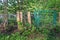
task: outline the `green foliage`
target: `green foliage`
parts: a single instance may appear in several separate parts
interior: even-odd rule
[[[23,30],[24,30],[22,22],[17,22],[18,24],[18,29],[22,31]]]
[[[21,27],[22,23],[23,22],[18,22],[18,26],[19,24]]]
[[[60,29],[59,24],[57,24],[56,27],[52,28],[51,27],[47,28],[46,26],[44,27],[40,27],[37,31],[36,26],[35,28],[32,24],[32,27],[24,30],[22,33],[18,32],[10,34],[11,35],[4,34],[0,34],[0,40],[9,40],[7,39],[14,40],[27,40],[29,35],[35,34],[34,37],[35,35],[34,39],[29,39],[32,40],[43,40],[41,39],[46,40],[55,40],[56,38],[55,39],[56,35],[54,34],[58,34],[60,31],[59,27]],[[41,35],[41,36],[36,37],[37,34],[34,33],[37,33]],[[53,26],[52,25],[52,27],[53,27]],[[55,29],[56,29],[56,30],[55,31]],[[42,35],[43,35],[43,36],[42,37]]]
[[[26,10],[33,11],[36,9],[36,10],[43,9],[47,9],[52,8],[50,9],[55,8],[57,9],[55,10],[59,10],[60,9],[60,5],[58,4],[60,4],[60,0],[22,0],[22,2],[18,3],[18,1],[16,0],[8,0],[8,8],[7,6],[8,10],[8,13],[16,13],[17,10],[22,10],[25,11],[25,10],[28,11]],[[0,4],[2,4],[0,7],[1,12],[3,10],[2,6],[3,8],[3,3],[1,2]],[[21,9],[19,9],[19,8],[20,8]]]
[[[2,38],[0,40],[26,40],[26,37],[20,35],[18,31],[17,33],[9,35],[5,34],[0,34],[0,38]]]
[[[28,28],[26,27],[23,33],[22,34],[22,35],[27,36],[28,36],[33,33],[35,33],[33,32],[37,29],[33,26],[30,28],[29,26]]]
[[[53,20],[53,13],[50,13],[48,14],[48,13],[43,13],[41,14],[41,20],[40,20],[42,24],[42,27],[40,25],[39,28],[36,28],[34,25],[31,25],[31,27],[29,27],[30,26],[30,24],[28,23],[25,24],[25,26],[23,27],[23,24],[21,22],[18,22],[19,29],[23,29],[19,31],[21,32],[21,34],[20,33],[15,33],[14,35],[13,33],[11,35],[7,35],[7,34],[0,34],[0,40],[27,40],[28,36],[34,33],[39,32],[40,34],[43,34],[45,36],[44,39],[42,39],[38,37],[37,38],[34,38],[34,40],[55,40],[56,35],[55,34],[58,34],[60,32],[60,29],[59,29],[60,28],[60,24],[57,23],[56,25],[53,25],[52,22],[54,22],[52,21]],[[60,11],[60,0],[57,0],[55,1],[55,0],[25,0],[18,5],[18,3],[17,0],[8,0],[8,7],[7,8],[8,8],[8,13],[16,13],[17,10],[23,10],[23,11],[28,11],[29,10],[29,11],[34,11],[34,10],[41,10],[41,9],[45,9],[45,10],[50,8],[52,9],[52,8],[56,8],[55,10],[57,10]],[[13,19],[10,19],[8,20],[9,25],[11,27],[11,26],[15,25],[16,22],[16,20]],[[1,3],[0,4],[2,4],[2,5],[0,5],[0,12],[4,11],[2,9],[3,4]],[[3,21],[0,19],[0,23]],[[21,8],[21,9],[18,9]],[[42,16],[44,16],[42,17]],[[58,8],[58,9],[57,8]],[[22,34],[22,35],[21,35]]]
[[[31,25],[28,23],[26,23],[25,26],[28,27]]]

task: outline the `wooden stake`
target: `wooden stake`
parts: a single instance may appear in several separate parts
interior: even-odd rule
[[[27,15],[28,19],[28,23],[30,24],[31,27],[31,15],[29,11],[28,11]]]
[[[18,10],[17,15],[17,20],[18,26],[18,30],[21,30],[22,29],[22,25],[20,25],[20,21],[22,24],[22,20],[23,16],[22,18],[22,12],[19,12]]]
[[[22,12],[19,12],[20,21],[22,22],[23,17]]]
[[[23,19],[22,15],[22,12],[17,12],[17,20],[18,22],[22,22],[22,17]]]
[[[19,11],[17,11],[17,22],[19,22],[20,21],[19,16]]]

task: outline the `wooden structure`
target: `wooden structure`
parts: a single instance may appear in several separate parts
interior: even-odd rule
[[[21,12],[17,11],[17,22],[19,22],[18,25],[18,29],[20,27],[19,24],[20,22],[23,23],[23,13],[20,11]],[[29,11],[27,13],[27,20],[31,28],[31,15]],[[24,16],[24,18],[25,18],[25,17]]]
[[[31,14],[29,10],[27,14],[28,20],[29,25],[30,23],[30,28],[31,26]]]
[[[22,22],[22,12],[19,12],[18,10],[17,15],[17,20],[18,22]]]
[[[58,16],[56,14],[58,13],[54,10],[39,10],[41,11],[36,11],[32,14],[34,14],[34,19],[33,17],[34,21],[33,19],[34,22],[33,25],[37,26],[35,25],[40,26],[40,24],[44,22],[42,21],[41,23],[41,18],[42,19],[44,18],[40,16],[43,16],[43,13],[45,13],[44,16],[47,12],[49,16],[50,14],[48,13],[51,13],[53,18],[52,20],[52,24],[56,24],[57,20],[56,17]],[[28,25],[31,27],[32,22],[30,21],[32,21],[31,16],[31,15],[30,11],[27,12],[26,15],[27,13],[26,17],[25,17],[21,11],[19,12],[17,12],[17,22],[20,22],[25,23],[22,21],[27,18],[27,22],[31,25]],[[60,21],[60,11],[59,13],[59,23]],[[24,16],[24,18],[22,17]],[[51,16],[50,17],[51,19]],[[49,22],[48,21],[48,23],[49,23]],[[51,22],[50,21],[50,23],[51,23]],[[25,20],[25,21],[26,21],[26,20]]]
[[[22,17],[22,12],[21,11],[17,11],[17,19],[18,27],[19,31],[21,27],[20,25],[20,21],[22,24],[23,15]]]

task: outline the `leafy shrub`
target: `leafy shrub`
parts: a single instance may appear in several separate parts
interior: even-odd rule
[[[0,34],[0,40],[26,40],[27,38],[26,37],[19,34],[19,32],[16,32],[14,35],[13,33],[10,35],[4,34]]]
[[[36,29],[33,25],[31,28],[25,29],[23,33],[22,34],[22,35],[27,36],[28,36],[33,33],[34,33]]]

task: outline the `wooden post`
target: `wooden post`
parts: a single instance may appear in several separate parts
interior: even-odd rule
[[[19,12],[17,12],[17,17],[18,29],[21,30],[22,28],[21,24],[20,26],[20,21],[22,24],[22,12],[17,11]]]
[[[20,26],[19,25],[20,20],[19,17],[19,11],[17,11],[17,21],[18,29],[18,31]]]
[[[22,13],[23,12],[19,12],[20,22],[22,22],[22,17],[23,19]]]
[[[19,22],[20,21],[19,16],[19,11],[17,11],[17,22]]]
[[[31,15],[29,10],[27,14],[28,22],[30,25],[31,27]]]
[[[18,10],[17,15],[17,20],[18,22],[22,22],[22,17],[23,19],[22,15],[22,12],[19,12]]]

